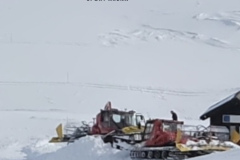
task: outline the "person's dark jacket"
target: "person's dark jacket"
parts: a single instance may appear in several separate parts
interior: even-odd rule
[[[176,113],[172,111],[171,110],[172,118],[172,119],[177,121],[178,119],[178,117]]]

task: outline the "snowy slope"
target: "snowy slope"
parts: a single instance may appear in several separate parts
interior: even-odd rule
[[[240,38],[239,32],[240,22],[239,0],[226,0],[185,0],[181,1],[169,0],[130,0],[126,2],[112,2],[108,1],[100,2],[81,0],[72,0],[68,1],[58,0],[47,1],[15,0],[7,1],[1,0],[0,5],[0,124],[2,129],[0,135],[0,160],[22,160],[30,156],[35,156],[54,151],[63,146],[46,143],[55,133],[55,128],[60,122],[90,120],[110,99],[115,107],[133,109],[143,113],[148,117],[170,118],[169,111],[173,109],[179,114],[179,118],[189,124],[197,124],[202,123],[207,125],[209,121],[203,122],[198,120],[199,116],[211,105],[216,102],[240,89],[239,84],[240,77],[238,73],[240,53],[238,42]]]

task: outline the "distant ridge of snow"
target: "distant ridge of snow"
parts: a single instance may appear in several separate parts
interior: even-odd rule
[[[176,30],[174,29],[162,28],[154,27],[150,25],[142,25],[141,28],[136,29],[131,31],[126,31],[118,29],[115,30],[98,36],[99,39],[104,46],[116,46],[120,44],[128,44],[144,42],[151,41],[155,41],[157,42],[162,41],[165,39],[173,40],[188,41],[192,41],[198,43],[206,44],[212,46],[212,47],[216,47],[228,49],[238,49],[238,47],[234,46],[227,41],[221,39],[216,37],[210,37],[206,35],[195,32],[189,31]],[[204,20],[208,19],[208,14],[204,13],[202,13],[194,17],[195,18],[199,20]]]
[[[201,13],[193,17],[194,18],[198,20],[208,20],[212,21],[221,22],[226,25],[229,26],[234,26],[238,28],[239,30],[240,26],[240,11],[231,11],[227,12],[223,12],[211,14],[205,13]]]

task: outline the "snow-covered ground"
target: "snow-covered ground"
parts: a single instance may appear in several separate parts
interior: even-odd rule
[[[240,75],[239,70],[240,49],[239,45],[240,37],[240,19],[239,0],[184,0],[180,1],[172,0],[133,0],[123,1],[51,0],[34,1],[30,0],[0,0],[0,124],[1,128],[0,139],[0,160],[10,160],[59,159],[64,156],[71,155],[68,159],[74,160],[75,154],[84,154],[88,160],[107,159],[113,155],[118,159],[124,159],[125,153],[116,153],[107,146],[91,138],[82,140],[77,143],[67,147],[63,144],[49,144],[48,140],[55,135],[55,127],[60,123],[65,123],[69,121],[79,122],[83,120],[91,120],[109,99],[115,107],[133,109],[149,117],[170,118],[170,110],[174,109],[186,124],[200,124],[208,125],[208,121],[199,121],[199,116],[212,104],[239,90]],[[234,160],[234,154],[239,155],[236,151],[221,153],[227,156],[233,155],[230,160]],[[90,151],[92,147],[98,153],[92,155]]]
[[[194,158],[190,160],[210,160],[214,159],[219,160],[227,160],[225,159],[234,160],[238,160],[239,158],[239,149],[235,149],[228,151],[219,153],[215,153],[205,156]]]

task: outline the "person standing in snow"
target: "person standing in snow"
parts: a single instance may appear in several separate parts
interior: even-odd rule
[[[177,121],[178,119],[178,118],[177,114],[173,111],[171,111],[172,116],[172,120],[173,120]]]

